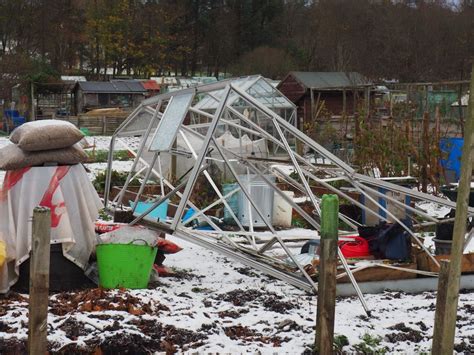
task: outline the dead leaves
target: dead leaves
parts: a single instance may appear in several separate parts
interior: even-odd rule
[[[50,300],[50,309],[51,313],[61,316],[77,311],[82,312],[122,311],[128,312],[130,314],[137,316],[145,314],[155,315],[160,311],[169,311],[168,307],[164,306],[157,302],[151,303],[152,302],[144,303],[138,298],[131,295],[123,290],[110,291],[99,288],[81,291],[76,293],[60,293],[54,298]]]

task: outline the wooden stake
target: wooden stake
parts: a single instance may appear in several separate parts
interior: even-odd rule
[[[474,62],[472,65],[470,89],[471,94],[469,100],[468,115],[466,118],[464,142],[461,161],[461,175],[458,188],[455,221],[453,233],[453,240],[448,274],[447,291],[445,300],[437,300],[437,309],[439,301],[441,308],[443,302],[445,307],[444,316],[442,319],[435,318],[435,329],[441,328],[440,334],[441,339],[436,339],[436,343],[442,344],[439,354],[452,354],[454,347],[454,340],[456,328],[457,309],[458,303],[461,272],[461,267],[463,248],[466,231],[466,223],[472,171],[472,166],[474,135],[474,94]]]
[[[448,278],[449,264],[449,260],[440,260],[440,269],[438,282],[437,297],[436,309],[435,314],[435,322],[433,335],[432,350],[432,355],[442,355],[443,353],[442,335],[443,331],[443,321],[445,316],[446,310],[446,301]]]
[[[337,195],[323,195],[321,206],[321,236],[320,259],[320,267],[318,285],[317,317],[316,324],[316,342],[315,346],[317,353],[325,355],[333,354],[334,325],[335,315],[336,281],[338,229],[338,217],[339,203]]]
[[[29,321],[28,344],[28,354],[45,354],[47,350],[47,325],[48,303],[49,281],[50,251],[50,237],[51,225],[50,208],[36,207],[33,212],[33,222],[31,248],[29,298]]]

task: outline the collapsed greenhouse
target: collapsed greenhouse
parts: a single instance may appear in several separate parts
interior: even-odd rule
[[[213,250],[302,289],[317,290],[317,283],[295,251],[294,242],[314,240],[316,234],[304,234],[280,233],[274,222],[272,209],[273,201],[277,199],[316,232],[320,229],[320,208],[321,194],[314,192],[317,186],[362,210],[366,217],[398,224],[411,240],[436,265],[440,264],[423,243],[418,232],[423,228],[447,222],[431,216],[413,202],[426,200],[455,210],[455,202],[359,173],[353,168],[298,129],[296,107],[262,76],[249,76],[159,95],[145,100],[130,115],[112,137],[109,155],[105,194],[105,206],[116,214],[129,207],[131,215],[130,224],[140,223]],[[125,137],[140,137],[139,147],[129,147],[136,157],[124,185],[117,193],[112,193],[113,150]],[[341,210],[339,214],[340,224],[339,236],[341,240],[357,233],[362,224]],[[340,277],[347,277],[367,310],[361,291],[344,254],[339,249],[338,254],[342,267]],[[130,197],[130,185],[137,177],[141,180],[139,186]],[[436,277],[436,272],[411,270],[422,275]],[[306,209],[296,201],[306,200]],[[150,186],[156,186],[155,193],[149,193]],[[296,191],[299,197],[295,198],[288,190]],[[354,198],[353,191],[364,198]],[[469,208],[469,216],[474,215],[474,209]],[[223,214],[216,214],[216,209],[223,209]]]

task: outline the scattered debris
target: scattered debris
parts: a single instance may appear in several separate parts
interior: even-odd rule
[[[140,315],[145,314],[156,315],[161,311],[169,311],[168,307],[156,302],[144,304],[137,298],[131,295],[124,290],[109,291],[99,288],[95,288],[74,293],[66,292],[60,293],[50,298],[50,312],[56,315],[65,315],[74,312],[78,310],[82,312],[98,312],[108,310],[125,311],[133,315]]]
[[[231,303],[235,306],[242,306],[251,301],[261,302],[265,308],[267,310],[279,313],[287,313],[287,311],[298,307],[293,302],[287,301],[282,301],[278,295],[272,292],[267,292],[265,293],[255,289],[250,289],[248,290],[234,290],[224,294],[219,295],[215,298],[218,300],[223,300]]]
[[[224,328],[225,334],[230,338],[234,340],[238,339],[246,341],[259,342],[266,344],[271,344],[275,347],[280,346],[282,342],[286,342],[292,339],[287,337],[283,338],[276,336],[264,336],[260,333],[245,326],[239,325],[235,325],[237,326],[232,326]]]
[[[385,339],[389,342],[394,343],[402,341],[410,341],[415,343],[419,343],[424,338],[420,331],[411,328],[405,325],[405,323],[399,323],[395,325],[387,328],[391,330],[397,330],[401,332],[386,334]]]

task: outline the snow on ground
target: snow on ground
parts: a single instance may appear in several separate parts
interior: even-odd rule
[[[100,173],[106,170],[107,168],[107,163],[94,163],[90,164],[84,164],[85,167],[89,170],[88,175],[91,180],[95,180],[93,179]],[[113,170],[115,170],[119,172],[128,172],[132,169],[133,161],[114,161],[112,166]]]
[[[92,136],[86,138],[90,145],[95,145],[97,150],[109,150],[111,137],[109,136]],[[126,149],[125,144],[133,149],[138,149],[139,139],[135,137],[123,137],[118,139],[115,147],[116,150]]]
[[[77,293],[65,298],[62,294],[51,296],[48,337],[53,353],[60,350],[87,349],[98,346],[105,352],[115,343],[123,350],[127,349],[139,354],[142,346],[157,350],[166,348],[159,343],[157,327],[166,327],[168,335],[162,334],[169,342],[182,343],[181,350],[191,350],[201,353],[222,352],[227,353],[300,354],[309,350],[314,340],[316,301],[315,297],[203,248],[172,237],[167,237],[185,248],[181,252],[167,257],[165,264],[183,272],[181,277],[161,278],[159,284],[148,290],[137,290],[114,293],[133,301],[135,308],[129,306],[120,310],[102,310],[100,302],[88,308],[87,301],[66,307]],[[368,304],[372,311],[372,316],[368,318],[357,298],[337,298],[335,334],[348,337],[349,345],[343,347],[345,351],[359,351],[364,348],[381,351],[413,353],[428,352],[430,348],[436,293],[430,292],[415,295],[396,292],[387,292],[377,295],[365,295]],[[25,340],[27,336],[27,301],[0,300],[0,339],[11,346],[14,339]],[[469,352],[474,345],[474,294],[463,292],[460,296],[456,341],[458,351]],[[172,337],[168,336],[177,329],[187,333]],[[116,298],[110,304],[121,305]],[[378,345],[368,346],[371,341]],[[139,342],[140,337],[147,339]]]
[[[451,209],[448,207],[436,204],[437,203],[430,202],[424,201],[426,202],[417,202],[416,207],[421,209],[425,211],[428,215],[438,218],[443,218],[449,213]]]
[[[168,238],[184,247],[183,251],[167,257],[165,265],[178,271],[177,277],[163,278],[146,290],[126,290],[106,292],[97,289],[51,296],[48,326],[48,339],[53,353],[69,353],[78,350],[94,352],[98,349],[106,353],[145,353],[149,351],[184,351],[204,353],[233,353],[292,354],[309,353],[313,342],[316,308],[316,297],[269,277],[209,250],[169,236]],[[436,292],[426,292],[416,295],[388,291],[382,294],[364,296],[372,312],[371,318],[366,315],[358,299],[351,297],[337,298],[335,334],[347,336],[349,344],[342,349],[348,352],[368,353],[375,351],[414,353],[429,352],[433,327]],[[28,308],[27,297],[12,293],[0,298],[0,353],[23,353],[27,334]],[[474,353],[474,292],[462,292],[459,300],[456,340],[456,351],[466,353]],[[449,212],[433,204],[418,205],[432,215],[443,216]],[[96,149],[108,149],[110,137],[94,137]],[[88,164],[91,179],[106,167],[105,163]],[[128,171],[132,162],[114,162],[114,170]],[[431,246],[432,235],[427,235],[424,242]],[[137,141],[131,138],[127,143],[136,147]],[[0,138],[0,147],[7,143],[7,138]],[[297,233],[311,233],[299,229]]]

